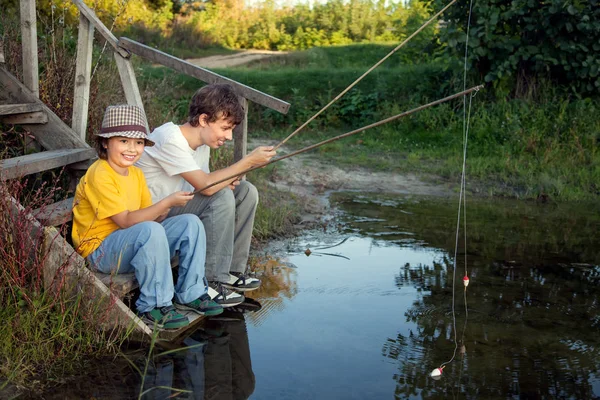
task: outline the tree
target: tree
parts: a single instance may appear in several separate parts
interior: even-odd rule
[[[518,81],[525,82],[539,76],[549,77],[553,82],[569,87],[575,92],[586,94],[598,93],[600,87],[600,0],[493,0],[488,2],[474,2],[469,33],[469,62],[487,82],[493,82],[497,88],[512,90]],[[464,0],[450,7],[444,16],[447,26],[441,33],[441,38],[452,56],[461,56],[464,52],[465,35],[468,18],[469,1]],[[439,8],[446,1],[434,0],[434,4]]]

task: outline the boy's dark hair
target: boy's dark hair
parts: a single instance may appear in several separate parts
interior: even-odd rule
[[[107,149],[105,146],[107,146],[108,139],[103,137],[96,136],[94,139],[94,146],[99,158],[105,160],[107,160],[108,156]]]
[[[238,97],[235,93],[232,86],[228,84],[211,84],[198,89],[192,98],[189,109],[188,122],[194,127],[199,126],[199,118],[202,113],[208,115],[208,122],[213,122],[222,117],[232,122],[236,125],[240,124],[244,118],[245,113],[243,108],[239,101]]]

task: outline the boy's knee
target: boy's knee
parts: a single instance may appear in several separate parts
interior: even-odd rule
[[[157,235],[164,234],[164,229],[160,223],[153,221],[144,221],[134,225],[137,228],[138,236],[153,236]]]
[[[134,225],[137,235],[136,239],[139,243],[144,244],[151,243],[149,242],[157,243],[161,241],[166,238],[166,234],[164,229],[161,224],[154,221],[145,221]]]
[[[197,215],[193,214],[183,214],[172,218],[176,218],[178,219],[177,223],[181,224],[188,229],[198,233],[200,235],[204,235],[204,227],[200,219]]]
[[[259,200],[259,196],[257,188],[251,183],[247,181],[240,181],[240,184],[237,189],[239,192],[237,196],[241,201],[250,204],[257,204]]]
[[[234,195],[232,191],[226,188],[225,188],[212,195],[211,203],[211,207],[215,210],[231,210],[235,209],[235,199]]]

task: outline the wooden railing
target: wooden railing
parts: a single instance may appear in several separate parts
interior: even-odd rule
[[[135,76],[130,59],[133,53],[145,59],[162,65],[207,83],[227,83],[231,85],[239,97],[246,113],[244,120],[234,131],[234,161],[240,160],[246,153],[247,145],[247,124],[248,100],[285,114],[289,111],[290,104],[281,100],[235,81],[170,55],[127,38],[117,39],[109,29],[104,25],[90,8],[81,0],[72,0],[80,12],[80,20],[78,46],[72,128],[85,139],[87,125],[93,34],[95,28],[114,49],[114,56],[119,72],[127,103],[144,108]]]

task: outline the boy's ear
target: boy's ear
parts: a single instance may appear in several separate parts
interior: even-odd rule
[[[199,123],[200,126],[205,127],[208,125],[208,121],[209,119],[207,114],[203,113],[202,115],[201,113],[198,119]]]

